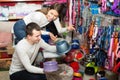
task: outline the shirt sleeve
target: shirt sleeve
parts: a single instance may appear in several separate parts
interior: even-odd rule
[[[41,47],[42,48],[46,51],[51,52],[56,52],[56,45],[51,45],[47,43],[42,39],[41,40],[39,43]]]
[[[41,73],[39,74],[44,73],[43,70],[43,68],[39,68],[34,66],[31,64],[29,56],[28,57],[26,49],[22,46],[23,47],[17,46],[16,48],[17,54],[19,58],[21,63],[28,72],[35,73]]]
[[[43,30],[41,30],[41,33],[44,34],[49,35],[50,32]]]
[[[62,26],[59,20],[59,18],[57,18],[54,22],[55,25],[58,32],[61,33],[68,31],[67,30],[66,26],[64,29]]]

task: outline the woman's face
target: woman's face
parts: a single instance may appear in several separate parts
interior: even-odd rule
[[[49,22],[57,19],[58,15],[59,15],[57,11],[53,9],[52,9],[48,11],[47,15],[46,15]]]

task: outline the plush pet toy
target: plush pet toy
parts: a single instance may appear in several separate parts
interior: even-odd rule
[[[72,68],[74,72],[73,75],[73,80],[82,80],[82,76],[80,72],[79,74],[79,71],[80,67],[78,62],[74,61],[75,62],[71,62],[70,65]]]
[[[73,50],[75,49],[72,50],[68,53],[64,59],[64,61],[69,63],[73,61],[79,61],[84,57],[84,53],[78,49],[76,50],[77,49]]]
[[[118,64],[114,67],[113,72],[120,74],[120,62],[118,62]]]

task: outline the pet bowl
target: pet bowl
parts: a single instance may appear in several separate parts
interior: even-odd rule
[[[58,69],[58,63],[55,61],[48,61],[43,63],[44,71],[47,72],[51,72],[59,70]]]
[[[65,40],[58,40],[56,43],[57,54],[60,55],[61,55],[65,54],[71,50],[71,45]]]
[[[79,44],[79,40],[77,39],[73,39],[72,42],[72,46],[71,44],[72,48],[73,49],[79,49],[80,48]]]

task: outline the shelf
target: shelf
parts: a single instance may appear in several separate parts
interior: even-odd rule
[[[2,52],[8,52],[8,50],[0,50],[0,54]]]
[[[0,61],[9,60],[13,59],[11,58],[4,58],[0,59]]]
[[[14,53],[14,48],[12,47],[9,48],[8,46],[8,48],[4,50],[0,50],[0,54],[3,52],[7,52],[8,55],[9,53],[9,55]]]
[[[0,21],[16,21],[23,18],[24,16],[23,14],[24,12],[21,10],[22,16],[18,16],[16,14],[17,13],[17,10],[15,9],[16,7],[19,7],[20,8],[18,5],[16,6],[16,4],[21,3],[20,5],[22,6],[25,6],[25,8],[28,7],[28,10],[30,12],[29,7],[28,6],[26,6],[26,4],[31,6],[30,7],[32,8],[31,11],[32,9],[34,10],[33,8],[34,8],[32,4],[35,4],[36,10],[37,8],[41,8],[41,6],[40,6],[45,0],[0,0],[0,6],[7,6],[7,8],[6,9],[10,11],[11,10],[12,12],[11,13],[8,13],[10,16],[9,17],[3,17],[1,14],[2,12],[0,12]],[[12,7],[16,6],[15,8]],[[39,5],[39,6],[36,6],[36,5]],[[2,9],[2,7],[0,9]],[[15,15],[15,17],[13,15]],[[22,3],[22,2],[24,2]],[[14,10],[16,10],[14,11]],[[25,4],[24,4],[25,3]],[[31,5],[30,5],[31,4]],[[4,9],[4,8],[3,8]],[[12,9],[11,9],[12,8]],[[23,9],[23,8],[22,8]],[[20,12],[20,11],[19,11]]]
[[[18,17],[14,18],[10,17],[12,18],[8,18],[8,21],[16,21],[23,18],[24,17]]]
[[[32,1],[46,1],[44,0],[0,0],[0,2],[16,2],[25,1],[23,2]]]

